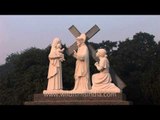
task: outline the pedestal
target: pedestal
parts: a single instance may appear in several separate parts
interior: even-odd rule
[[[125,100],[126,98],[124,94],[122,93],[56,93],[54,94],[35,94],[34,96],[34,100],[29,102],[26,102],[23,104],[28,105],[128,105],[133,104],[130,102]]]

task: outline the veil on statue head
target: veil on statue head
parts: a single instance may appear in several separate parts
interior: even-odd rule
[[[55,38],[54,38],[51,46],[55,48],[56,48],[57,44],[61,42],[61,40],[57,37]]]

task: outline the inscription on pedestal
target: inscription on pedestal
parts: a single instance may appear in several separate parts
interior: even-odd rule
[[[71,94],[73,93],[67,94],[60,94],[56,93],[58,94],[35,94],[34,97],[34,101],[30,102],[25,102],[25,105],[127,105],[131,104],[130,102],[126,101],[125,100],[125,95],[121,93],[83,93]]]

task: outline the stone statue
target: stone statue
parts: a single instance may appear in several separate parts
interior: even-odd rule
[[[73,56],[77,59],[76,62],[75,74],[74,75],[75,81],[75,85],[73,91],[81,92],[85,92],[89,90],[90,89],[91,89],[90,77],[89,62],[89,52],[87,47],[85,43],[86,37],[86,35],[85,34],[81,34],[80,36],[76,38],[76,40],[78,48],[77,53],[74,49],[74,53]]]
[[[58,91],[63,89],[62,80],[62,69],[61,62],[64,61],[64,54],[62,52],[65,50],[60,48],[62,47],[61,44],[61,40],[58,38],[54,38],[53,42],[52,43],[50,52],[48,57],[50,62],[49,64],[48,75],[48,83],[47,90],[46,90],[42,93],[46,94],[45,93],[55,92],[57,89]]]
[[[92,80],[93,86],[92,84],[92,89],[91,91],[99,92],[116,93],[120,93],[120,89],[116,86],[115,87],[114,83],[111,83],[112,81],[109,71],[109,62],[107,58],[106,51],[105,49],[98,49],[97,54],[96,52],[96,56],[100,59],[98,60],[100,61],[95,63],[96,68],[101,72],[99,73],[93,74],[92,76]]]

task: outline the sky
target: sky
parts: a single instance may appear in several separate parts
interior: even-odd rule
[[[127,38],[132,38],[136,33],[140,32],[146,32],[151,34],[155,36],[155,40],[156,42],[160,41],[160,15],[0,15],[0,65],[5,63],[6,57],[12,53],[21,52],[28,48],[33,47],[39,48],[43,49],[50,45],[52,41],[55,37],[59,37],[64,45],[65,43],[69,47],[75,40],[74,36],[70,33],[68,29],[71,25],[75,25],[80,32],[83,33],[87,32],[91,27],[95,25],[95,24],[99,26],[100,30],[97,34],[90,39],[90,41],[98,43],[103,40],[118,41],[123,41]]]

